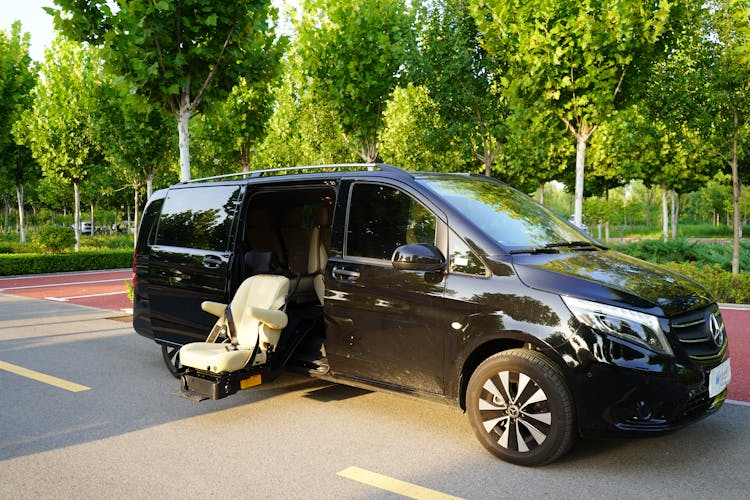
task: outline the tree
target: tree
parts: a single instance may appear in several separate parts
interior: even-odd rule
[[[741,187],[743,174],[741,168],[749,134],[747,117],[750,112],[750,68],[747,57],[750,45],[750,5],[745,1],[717,0],[705,3],[691,3],[690,24],[674,37],[674,43],[664,59],[654,66],[653,76],[644,88],[651,115],[670,125],[670,129],[689,129],[710,153],[706,156],[718,159],[732,174],[733,223],[734,241],[732,272],[738,274],[741,233]],[[719,167],[714,162],[712,175]]]
[[[113,168],[108,170],[104,183],[110,189],[122,189],[126,184],[133,188],[134,193],[135,227],[138,228],[138,210],[141,204],[140,199],[141,188],[146,186],[146,196],[150,197],[153,190],[153,181],[157,171],[162,170],[171,162],[173,155],[173,135],[162,110],[146,101],[142,96],[130,93],[127,89],[110,77],[104,77],[99,89],[91,119],[93,136],[102,155]]]
[[[439,105],[431,99],[426,88],[409,84],[405,88],[397,87],[394,91],[384,113],[383,127],[379,135],[383,161],[414,170],[424,170],[447,171],[456,170],[461,163],[458,152],[450,148],[451,142],[436,141],[436,136],[440,136],[444,128],[439,111]]]
[[[271,168],[298,165],[329,164],[356,160],[357,156],[347,143],[343,130],[332,109],[326,106],[319,106],[310,87],[303,84],[296,56],[292,52],[285,63],[284,76],[279,86],[274,89],[275,109],[266,126],[266,136],[259,148],[258,165],[264,168]]]
[[[18,208],[20,243],[26,243],[24,200],[24,184],[40,176],[39,166],[33,161],[29,149],[15,140],[12,129],[20,117],[22,111],[31,105],[32,98],[30,93],[36,83],[36,72],[29,54],[30,39],[28,33],[22,34],[20,22],[14,22],[10,33],[0,30],[0,176],[5,179],[11,181],[15,188]]]
[[[275,15],[269,0],[246,0],[227,2],[214,2],[202,0],[181,0],[176,2],[144,0],[117,0],[118,9],[113,10],[107,0],[94,0],[87,2],[76,0],[54,0],[60,9],[46,8],[47,12],[54,15],[56,28],[69,37],[104,48],[103,55],[109,69],[115,75],[127,76],[140,94],[147,97],[152,103],[165,106],[176,118],[178,127],[181,177],[183,181],[190,179],[189,122],[205,101],[224,99],[242,75],[251,82],[265,81],[275,73],[268,69],[277,66],[283,42],[274,36],[272,25]]]
[[[202,173],[207,176],[242,171],[248,171],[254,168],[253,154],[265,135],[266,130],[265,126],[273,111],[274,103],[271,82],[250,82],[241,77],[226,99],[217,103],[198,117],[198,125],[194,136],[198,160]]]
[[[508,110],[497,81],[501,75],[501,65],[498,56],[490,57],[481,45],[479,30],[464,1],[439,0],[431,3],[424,13],[425,20],[419,30],[419,44],[407,66],[409,77],[414,83],[428,88],[429,96],[439,107],[443,137],[436,136],[436,146],[440,148],[440,143],[453,143],[461,149],[467,164],[479,159],[486,175],[490,176],[508,132],[506,122]],[[500,178],[507,175],[503,168],[496,168]]]
[[[76,237],[76,251],[80,251],[80,183],[89,176],[91,169],[102,166],[103,159],[91,134],[92,129],[89,120],[95,108],[96,89],[100,82],[100,62],[93,51],[75,43],[58,38],[46,53],[45,61],[41,69],[41,78],[33,93],[33,107],[23,113],[22,122],[17,130],[24,143],[30,147],[36,160],[40,163],[46,176],[58,178],[73,186],[75,207],[74,216],[74,225]]]
[[[733,244],[732,273],[737,275],[740,271],[740,242],[742,235],[742,220],[740,203],[742,196],[742,185],[740,168],[750,137],[750,61],[747,57],[750,47],[750,6],[747,1],[729,0],[717,0],[708,3],[709,22],[708,31],[710,35],[712,53],[707,100],[709,114],[703,115],[708,121],[716,154],[731,171],[732,179]]]
[[[604,0],[585,2],[574,0],[470,0],[472,11],[484,40],[484,46],[490,54],[510,54],[510,64],[503,81],[506,94],[512,106],[519,107],[531,114],[550,113],[561,121],[576,141],[576,162],[574,219],[576,224],[581,224],[586,150],[589,139],[596,130],[618,106],[617,96],[627,81],[628,70],[647,60],[651,50],[667,26],[671,8],[669,2],[646,3],[635,0],[620,1]]]
[[[313,89],[316,105],[331,109],[346,136],[364,162],[374,162],[378,156],[377,134],[387,99],[397,84],[399,71],[404,62],[406,51],[413,44],[412,19],[403,0],[353,0],[345,3],[334,0],[305,0],[302,4],[303,15],[295,21],[297,35],[294,48],[300,59],[302,75]]]

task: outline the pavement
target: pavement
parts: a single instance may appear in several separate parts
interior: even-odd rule
[[[722,306],[729,331],[734,375],[729,391],[734,400],[715,414],[674,433],[651,439],[583,440],[560,461],[542,468],[524,468],[501,462],[485,452],[474,437],[465,415],[448,406],[381,391],[374,393],[288,373],[273,382],[219,401],[193,402],[177,396],[178,382],[167,373],[156,344],[133,333],[129,315],[117,303],[109,309],[90,304],[98,293],[105,302],[117,291],[100,288],[102,281],[121,288],[122,275],[70,274],[69,282],[98,281],[90,284],[50,283],[0,280],[0,366],[0,398],[0,498],[234,498],[307,499],[352,498],[389,499],[404,496],[415,498],[604,498],[748,499],[750,479],[747,473],[747,445],[750,441],[750,404],[739,400],[748,386],[742,367],[748,365],[748,307]],[[31,379],[17,368],[33,372]]]

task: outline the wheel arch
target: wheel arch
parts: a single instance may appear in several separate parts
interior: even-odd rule
[[[458,375],[458,400],[461,410],[466,411],[466,395],[469,380],[476,369],[485,359],[499,352],[520,348],[524,348],[538,351],[547,356],[559,369],[567,383],[570,384],[566,371],[560,358],[554,355],[554,351],[547,345],[535,337],[520,334],[516,336],[508,336],[491,339],[475,347],[468,355],[465,359]]]

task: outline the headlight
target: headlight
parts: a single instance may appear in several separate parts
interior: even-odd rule
[[[608,334],[614,335],[630,342],[637,344],[657,353],[673,356],[673,351],[660,325],[658,317],[640,312],[566,296],[562,296],[563,301],[579,321],[597,331]]]

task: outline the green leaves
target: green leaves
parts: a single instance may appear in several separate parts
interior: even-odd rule
[[[242,75],[252,79],[264,80],[264,75],[273,75],[274,71],[258,71],[259,66],[277,67],[285,40],[276,37],[271,27],[276,17],[269,0],[243,0],[228,2],[200,0],[182,0],[178,2],[143,0],[118,2],[119,10],[112,14],[105,0],[82,2],[75,0],[55,0],[61,8],[55,11],[56,27],[72,39],[88,42],[101,47],[106,67],[112,74],[127,77],[138,90],[154,104],[168,108],[176,117],[196,115],[204,100],[220,100],[226,97]],[[181,129],[185,140],[181,155],[184,176],[189,177],[189,154],[187,130]]]
[[[364,161],[374,161],[378,153],[372,155],[369,146],[374,143],[386,100],[395,86],[398,78],[398,70],[404,59],[406,49],[410,44],[412,20],[403,0],[354,0],[345,4],[334,0],[309,0],[303,3],[303,16],[296,21],[297,35],[295,47],[303,77],[310,82],[317,102],[333,111],[344,131],[351,137],[354,147],[360,149]]]

